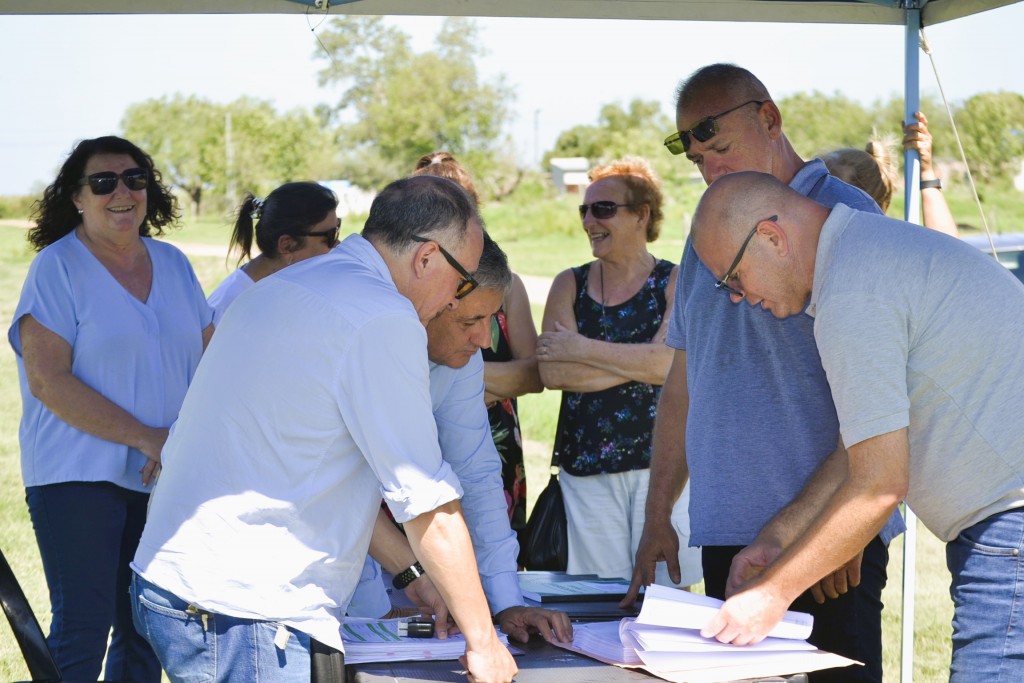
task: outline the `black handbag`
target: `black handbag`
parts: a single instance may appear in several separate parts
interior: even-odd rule
[[[525,541],[520,553],[519,563],[529,570],[565,571],[567,567],[568,552],[567,519],[562,492],[558,476],[558,463],[561,429],[561,415],[560,415],[551,465],[552,474],[546,487],[539,495],[525,527]]]

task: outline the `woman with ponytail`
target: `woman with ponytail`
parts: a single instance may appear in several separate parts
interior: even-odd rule
[[[239,209],[230,243],[231,248],[240,250],[239,262],[246,262],[227,277],[208,298],[209,305],[215,310],[214,323],[218,324],[226,309],[234,299],[256,282],[288,266],[311,257],[324,254],[339,243],[340,221],[336,212],[338,201],[332,190],[313,182],[292,182],[280,186],[263,199],[249,195]],[[260,253],[252,259],[251,254],[254,240]]]

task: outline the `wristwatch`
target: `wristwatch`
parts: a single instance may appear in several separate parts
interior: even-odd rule
[[[922,180],[920,182],[920,189],[922,190],[931,188],[942,189],[941,179],[935,178],[936,179]]]
[[[421,564],[417,561],[405,570],[394,576],[392,583],[395,588],[401,590],[410,585],[413,581],[426,573]]]

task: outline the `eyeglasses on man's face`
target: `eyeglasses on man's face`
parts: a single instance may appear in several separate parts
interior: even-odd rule
[[[417,235],[412,235],[411,239],[416,242],[425,243],[433,242],[437,245],[440,252],[447,262],[458,272],[463,279],[457,284],[455,298],[460,300],[477,288],[479,284],[467,270],[442,246],[437,241]]]
[[[670,153],[674,155],[682,154],[688,151],[691,145],[690,135],[699,142],[706,142],[714,137],[719,131],[717,120],[749,104],[755,104],[760,107],[766,100],[749,100],[722,112],[702,119],[689,129],[676,132],[666,138],[664,144]]]
[[[327,245],[329,248],[333,248],[338,245],[340,241],[339,237],[342,220],[339,216],[336,227],[327,230],[317,231],[311,231],[301,234],[304,236],[321,237],[327,237]]]
[[[757,222],[748,234],[746,238],[743,242],[735,258],[723,278],[715,284],[716,289],[723,291],[732,296],[743,298],[745,293],[729,285],[729,280],[734,277],[734,272],[742,259],[746,249],[756,232],[762,220]],[[778,220],[778,215],[774,215],[764,220],[775,222]]]
[[[92,194],[98,196],[108,195],[114,192],[120,179],[126,188],[132,191],[144,190],[148,187],[149,175],[147,170],[140,167],[125,170],[119,174],[113,171],[104,171],[91,174],[78,180],[78,186],[89,185]]]
[[[631,204],[618,204],[612,201],[599,201],[589,204],[582,204],[578,206],[581,220],[585,220],[588,209],[595,219],[603,220],[613,218],[617,213],[617,208],[631,207]]]

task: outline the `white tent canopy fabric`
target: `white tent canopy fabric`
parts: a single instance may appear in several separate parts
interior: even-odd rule
[[[577,18],[713,21],[762,21],[807,23],[904,24],[907,9],[921,9],[922,23],[927,26],[1014,3],[1018,0],[548,0],[430,0],[415,2],[408,0],[0,0],[0,14],[170,14],[301,13],[326,9],[333,14]]]

